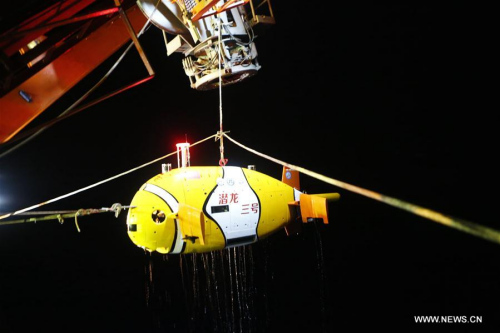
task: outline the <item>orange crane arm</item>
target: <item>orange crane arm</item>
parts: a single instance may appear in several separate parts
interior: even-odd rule
[[[131,37],[123,21],[118,15],[110,17],[101,17],[106,22],[84,37],[78,36],[80,32],[72,33],[72,35],[54,43],[42,53],[37,56],[44,60],[36,62],[37,58],[28,61],[23,70],[30,71],[26,67],[32,66],[41,68],[24,81],[21,76],[19,84],[12,87],[0,98],[0,143],[6,142],[68,91],[126,43]],[[148,20],[134,3],[126,12],[133,28],[137,33]],[[23,43],[29,43],[28,39],[32,40],[46,33],[46,29],[37,29],[31,24],[27,24],[13,33],[18,35],[24,31],[31,30],[37,30],[30,34],[22,34]],[[49,25],[62,20],[69,20],[67,12],[64,16],[48,20],[46,15],[42,15],[42,21]],[[49,54],[58,52],[58,46],[69,41],[71,36],[74,40],[70,46],[61,51],[60,55],[51,58]],[[19,47],[19,42],[13,41],[6,50]],[[14,54],[8,60],[22,57],[22,55]],[[88,25],[84,25],[82,30],[88,29]],[[3,51],[3,58],[6,58],[7,54]],[[79,3],[79,1],[71,0],[67,1]],[[4,85],[7,80],[2,77]],[[46,38],[52,38],[49,33]],[[49,62],[46,66],[47,58]],[[90,3],[94,1],[86,1]]]

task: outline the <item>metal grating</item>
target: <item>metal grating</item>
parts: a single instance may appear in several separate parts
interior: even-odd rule
[[[197,1],[195,0],[184,0],[185,8],[186,6],[187,11],[192,12],[192,9],[197,5]]]

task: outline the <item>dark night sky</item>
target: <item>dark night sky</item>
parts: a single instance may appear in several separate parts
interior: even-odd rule
[[[273,1],[277,24],[258,36],[256,43],[262,70],[248,81],[223,89],[224,127],[234,139],[272,156],[343,181],[406,200],[454,216],[498,229],[494,197],[496,138],[486,79],[488,71],[486,38],[476,10],[455,4],[448,8],[413,3],[390,6],[378,4],[336,4],[326,10]],[[379,328],[394,327],[401,331],[445,330],[461,331],[499,331],[500,247],[304,176],[301,184],[308,193],[340,191],[342,200],[331,206],[331,225],[318,227],[322,242],[323,261],[319,260],[315,227],[308,225],[299,237],[287,238],[283,231],[252,247],[255,258],[255,320],[260,331],[345,331],[342,326]],[[201,332],[203,308],[189,313],[191,302],[181,280],[179,257],[147,256],[127,239],[124,213],[117,219],[110,215],[80,218],[82,233],[78,234],[72,221],[4,227],[0,228],[0,332],[56,331],[89,332]],[[152,81],[119,95],[54,126],[29,144],[0,160],[0,211],[16,210],[78,189],[169,153],[186,136],[191,143],[218,131],[218,91],[200,92],[190,89],[178,55],[166,57],[160,31],[153,27],[140,39],[157,75]],[[160,171],[160,163],[44,208],[51,209],[99,208],[117,202],[128,204],[140,185]],[[136,53],[132,51],[111,78],[92,97],[97,97],[147,75]],[[281,167],[246,152],[226,141],[228,165],[243,166],[254,163],[260,171],[279,179]],[[116,61],[116,55],[54,105],[40,121],[64,109],[85,92]],[[460,324],[414,325],[415,315],[483,316],[483,325]],[[215,165],[218,160],[218,143],[212,142],[191,149],[192,165]],[[154,262],[154,292],[145,287],[147,262]],[[189,315],[199,324],[187,324]]]

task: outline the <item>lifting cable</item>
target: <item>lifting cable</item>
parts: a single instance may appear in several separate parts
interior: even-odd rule
[[[124,172],[93,184],[77,190],[43,202],[17,211],[0,215],[0,220],[32,210],[37,208],[60,200],[95,187],[128,174],[145,167],[164,159],[177,153],[176,151],[156,159]],[[217,134],[214,134],[191,145],[194,146],[217,136]]]
[[[217,138],[220,142],[220,157],[219,164],[221,167],[226,165],[228,160],[224,158],[224,149],[223,140],[224,134],[223,129],[222,94],[222,51],[223,47],[222,38],[222,19],[219,13],[218,16],[218,56],[219,78],[219,82],[218,86],[219,90],[219,130]]]
[[[227,137],[230,141],[244,149],[259,156],[281,165],[312,177],[321,181],[364,196],[389,205],[441,224],[495,243],[500,244],[500,232],[494,229],[461,219],[448,216],[433,210],[410,203],[403,200],[388,196],[334,179],[306,169],[287,163],[264,154],[243,145],[230,137],[225,132],[223,135]]]

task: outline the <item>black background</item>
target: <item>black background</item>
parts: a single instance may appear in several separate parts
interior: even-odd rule
[[[259,34],[256,43],[262,68],[254,78],[223,89],[224,128],[232,137],[261,152],[326,175],[467,220],[497,228],[496,179],[496,126],[491,95],[486,9],[454,5],[438,7],[417,2],[394,5],[368,3],[336,4],[325,8],[316,3],[279,1],[273,2],[277,24]],[[254,302],[253,331],[349,331],[366,326],[370,329],[394,327],[401,331],[499,331],[499,246],[374,201],[327,185],[303,175],[302,186],[308,193],[339,191],[342,200],[331,206],[331,223],[327,226],[306,226],[299,237],[287,238],[283,231],[243,251],[253,251]],[[179,257],[149,256],[129,242],[123,213],[117,220],[111,215],[80,218],[81,234],[70,219],[63,225],[51,222],[0,228],[0,332],[55,331],[88,332],[196,332],[216,330],[205,326],[202,296],[198,295],[201,306],[192,308],[193,292],[181,282],[192,281],[193,275],[181,274]],[[156,78],[56,125],[30,143],[0,160],[0,211],[12,211],[73,191],[174,151],[176,142],[194,142],[217,132],[219,122],[218,91],[199,92],[191,89],[182,68],[180,55],[166,57],[161,32],[153,26],[140,40],[156,72]],[[160,163],[44,208],[51,209],[105,208],[116,202],[128,204],[140,185],[160,171]],[[147,75],[134,49],[92,99]],[[226,155],[231,166],[255,164],[260,171],[280,179],[281,167],[242,150],[226,140]],[[53,106],[39,122],[64,109],[91,87],[117,59],[116,54]],[[482,316],[483,324],[414,324],[416,315]],[[191,149],[192,165],[217,165],[218,143],[211,141]],[[153,280],[147,277],[152,263]]]

